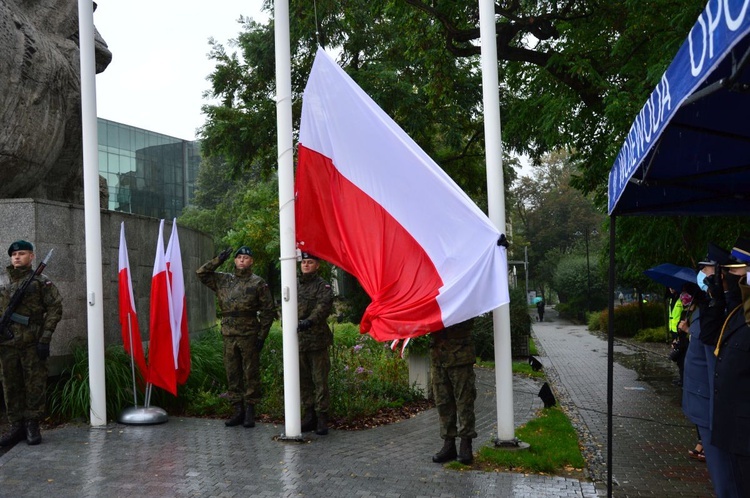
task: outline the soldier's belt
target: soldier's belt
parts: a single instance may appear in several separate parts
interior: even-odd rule
[[[257,316],[257,312],[253,311],[229,311],[227,312],[223,312],[222,315],[224,317],[231,317],[238,318],[243,317],[247,318],[251,317],[255,317]]]

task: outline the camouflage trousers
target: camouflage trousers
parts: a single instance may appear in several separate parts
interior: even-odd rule
[[[46,400],[47,368],[45,361],[39,359],[35,343],[14,346],[0,347],[0,375],[2,380],[8,420],[11,424],[26,420],[39,420],[44,416]]]
[[[433,392],[439,416],[441,438],[446,439],[458,437],[467,438],[476,438],[474,405],[477,393],[475,383],[475,375],[472,363],[464,366],[450,367],[433,366],[431,374],[432,376]]]
[[[232,404],[242,403],[247,404],[259,404],[261,397],[260,364],[260,355],[256,345],[256,335],[249,336],[223,336],[223,357],[228,385],[228,397]]]
[[[301,403],[304,410],[309,410],[314,408],[316,413],[328,412],[330,403],[330,396],[328,384],[328,380],[330,369],[330,357],[328,348],[324,349],[311,351],[300,351],[299,356],[300,380]]]

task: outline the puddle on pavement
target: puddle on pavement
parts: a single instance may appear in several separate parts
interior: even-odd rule
[[[666,358],[648,352],[634,351],[627,354],[615,352],[613,356],[613,361],[622,366],[636,372],[638,381],[645,383],[659,395],[667,397],[675,406],[680,406],[681,400],[682,389],[672,383],[679,375],[676,365]]]

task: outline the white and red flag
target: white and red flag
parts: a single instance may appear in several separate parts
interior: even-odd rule
[[[177,222],[175,217],[172,226],[172,232],[166,250],[166,264],[168,271],[173,308],[172,339],[173,351],[177,372],[176,382],[184,385],[190,373],[190,345],[187,318],[187,310],[184,278],[180,244],[177,228]]]
[[[130,267],[125,235],[124,221],[121,225],[118,271],[118,287],[119,317],[124,349],[131,355],[143,378],[147,380],[147,370],[133,293]]]
[[[172,325],[174,321],[174,316],[171,292],[169,285],[163,239],[164,220],[161,220],[159,230],[151,288],[150,305],[150,335],[148,361],[149,371],[148,379],[152,384],[162,388],[175,395],[177,394],[176,369],[172,335]]]
[[[355,276],[372,300],[363,317],[360,328],[380,341],[415,337],[461,322],[509,302],[506,249],[498,244],[500,233],[489,219],[455,183],[323,50],[319,49],[304,93],[296,178],[296,236],[300,247],[342,268]]]

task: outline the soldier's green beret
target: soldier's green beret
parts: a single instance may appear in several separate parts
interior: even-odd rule
[[[11,256],[13,252],[20,251],[24,250],[33,252],[33,246],[30,242],[23,240],[19,240],[12,243],[8,249],[8,255]]]
[[[235,256],[236,257],[240,255],[246,255],[252,257],[253,255],[252,251],[249,247],[245,246],[242,246],[236,251]]]

